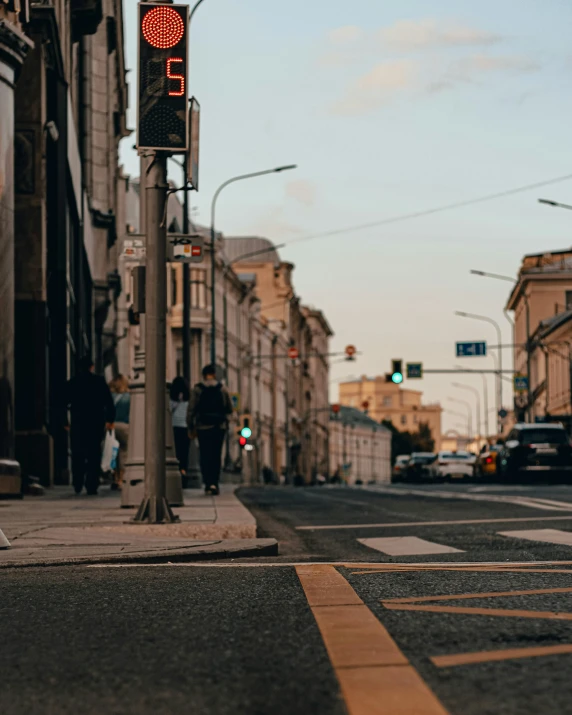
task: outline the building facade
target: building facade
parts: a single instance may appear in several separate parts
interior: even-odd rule
[[[329,441],[330,475],[340,478],[349,484],[362,483],[389,483],[391,479],[391,432],[356,408],[341,406],[339,413],[329,412],[329,426],[330,430]]]
[[[439,451],[441,442],[441,420],[442,408],[439,403],[426,405],[422,404],[422,392],[403,388],[391,382],[387,382],[385,376],[380,376],[373,378],[362,376],[360,380],[341,383],[339,387],[340,404],[358,409],[364,410],[366,402],[368,415],[376,422],[390,421],[399,431],[417,432],[421,424],[428,424],[435,443],[435,450]]]
[[[127,135],[126,122],[127,94],[123,49],[123,21],[121,0],[94,0],[90,2],[33,2],[23,25],[28,53],[13,91],[13,134],[10,145],[15,161],[5,184],[13,189],[13,225],[18,238],[11,256],[1,251],[12,267],[14,319],[13,344],[16,399],[14,413],[16,454],[24,472],[39,477],[44,485],[69,482],[69,451],[62,398],[66,381],[75,373],[79,360],[86,355],[94,357],[98,371],[111,376],[115,368],[118,341],[117,302],[122,289],[117,268],[117,227],[123,220],[118,153],[120,140]]]
[[[539,254],[532,254],[524,257],[515,286],[507,302],[507,310],[514,311],[514,368],[517,373],[529,377],[529,392],[515,393],[514,406],[517,421],[544,419],[552,414],[557,415],[569,424],[572,413],[572,401],[570,387],[570,341],[571,337],[570,316],[572,309],[572,252],[568,250]]]

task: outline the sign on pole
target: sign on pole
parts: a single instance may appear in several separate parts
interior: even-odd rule
[[[514,391],[517,393],[523,393],[528,391],[528,377],[523,375],[514,375]]]
[[[141,2],[139,6],[139,56],[138,69],[139,81],[137,111],[137,149],[165,150],[174,153],[185,153],[188,148],[188,114],[187,107],[188,87],[187,83],[189,7],[182,5]]]
[[[173,250],[173,261],[180,263],[199,263],[203,262],[204,256],[204,238],[200,235],[180,235],[171,239]]]
[[[296,360],[299,356],[299,352],[297,348],[295,347],[290,347],[288,350],[288,357],[293,360]]]
[[[355,346],[353,345],[347,345],[345,349],[346,359],[350,361],[354,360],[357,351]]]
[[[200,105],[194,96],[191,100],[189,111],[189,132],[190,130],[187,173],[190,185],[195,191],[199,191],[199,161],[200,139]]]
[[[234,412],[240,412],[240,393],[236,392],[237,393],[231,393],[230,397]]]
[[[421,379],[423,376],[423,368],[422,363],[409,363],[406,365],[407,379]]]
[[[479,341],[477,342],[456,342],[456,357],[486,357],[487,353],[486,341]]]

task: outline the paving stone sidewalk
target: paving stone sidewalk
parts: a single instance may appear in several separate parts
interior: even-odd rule
[[[0,551],[0,567],[47,565],[66,563],[96,563],[108,561],[154,562],[195,560],[260,555],[277,555],[276,540],[256,538],[256,521],[235,495],[236,485],[223,485],[218,497],[206,496],[201,490],[185,490],[184,495],[185,506],[172,509],[181,520],[178,524],[138,525],[130,523],[136,510],[120,508],[120,494],[103,486],[98,496],[76,495],[71,487],[55,487],[40,497],[29,497],[19,501],[0,501],[0,529],[11,544],[11,548]]]

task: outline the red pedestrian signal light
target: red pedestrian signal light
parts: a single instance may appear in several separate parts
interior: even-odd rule
[[[159,49],[167,49],[172,47],[179,43],[185,32],[185,24],[182,17],[176,9],[170,6],[163,6],[154,7],[146,13],[143,19],[141,26],[144,38],[152,46]]]
[[[185,5],[161,4],[142,2],[139,6],[139,73],[137,137],[137,148],[164,150],[173,153],[185,153],[188,148],[188,109],[187,105],[188,85],[187,77],[188,63],[188,24],[189,8]]]
[[[239,443],[241,447],[247,446],[246,445],[248,441],[248,439],[242,436],[239,439]]]

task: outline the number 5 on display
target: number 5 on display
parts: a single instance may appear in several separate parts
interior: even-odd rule
[[[185,80],[184,75],[178,74],[172,74],[171,69],[172,64],[177,63],[183,63],[183,58],[171,58],[167,59],[167,78],[170,80],[175,80],[179,81],[180,85],[179,91],[174,91],[172,90],[168,92],[169,96],[183,96],[185,92]]]

